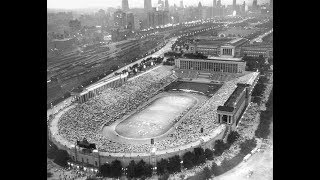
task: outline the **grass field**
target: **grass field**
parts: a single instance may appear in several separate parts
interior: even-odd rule
[[[167,95],[156,99],[144,109],[141,111],[136,113],[118,124],[115,129],[117,133],[125,137],[134,138],[150,138],[162,135],[170,129],[175,123],[175,119],[178,119],[181,114],[188,111],[188,109],[195,105],[196,99],[186,96],[176,94],[178,95]]]

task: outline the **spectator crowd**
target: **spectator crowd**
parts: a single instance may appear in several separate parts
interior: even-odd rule
[[[114,141],[104,136],[99,132],[104,126],[109,125],[120,119],[131,112],[137,110],[138,107],[160,92],[158,91],[178,78],[173,73],[164,66],[160,67],[139,76],[129,79],[125,84],[120,87],[107,89],[97,96],[82,104],[79,104],[62,115],[58,123],[58,133],[64,138],[71,143],[75,143],[77,140],[81,140],[85,137],[90,143],[95,143],[100,152],[123,153],[134,152],[139,153],[151,151],[151,144],[126,144]],[[238,81],[242,82],[251,78],[251,76],[245,75],[244,76],[227,82],[209,99],[196,107],[193,113],[188,113],[183,121],[177,126],[175,131],[168,133],[164,139],[155,142],[156,150],[162,150],[176,147],[197,141],[203,136],[209,135],[220,125],[216,123],[216,113],[217,107],[224,104],[235,89]],[[203,128],[203,132],[201,132],[200,128]]]

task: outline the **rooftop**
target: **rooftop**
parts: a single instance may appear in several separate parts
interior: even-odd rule
[[[255,49],[268,48],[273,49],[273,46],[270,44],[247,44],[249,45],[242,46],[242,48],[249,49]]]
[[[208,56],[208,59],[211,60],[227,61],[243,61],[242,58],[228,57],[213,56]]]
[[[237,87],[228,99],[224,104],[224,106],[229,107],[233,107],[234,109],[237,100],[241,93],[245,90],[245,86],[237,86]]]
[[[234,108],[234,107],[220,106],[218,106],[217,110],[220,111],[233,112]]]

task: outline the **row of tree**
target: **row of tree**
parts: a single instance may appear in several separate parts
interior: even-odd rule
[[[260,104],[263,96],[263,94],[266,88],[266,82],[267,84],[269,80],[268,80],[267,76],[260,76],[260,77],[257,83],[253,89],[252,94],[252,102],[255,103]]]
[[[263,55],[259,55],[259,57],[254,57],[244,55],[243,59],[246,63],[246,70],[249,71],[257,71],[257,70],[262,74],[266,74],[264,73],[270,70],[270,63],[266,63],[264,58]]]
[[[227,139],[226,143],[223,142],[223,140],[217,140],[215,143],[214,149],[215,149],[214,151],[214,155],[217,156],[223,155],[222,154],[225,150],[229,149],[232,144],[240,137],[239,133],[236,131],[231,131],[228,136]]]
[[[266,109],[265,111],[261,111],[260,116],[260,122],[255,132],[255,136],[259,138],[267,138],[270,133],[270,125],[272,121],[273,111],[273,89],[272,89],[268,100],[266,104]]]
[[[53,143],[48,140],[47,141],[47,156],[48,158],[53,160],[54,163],[58,164],[58,165],[63,167],[67,167],[68,165],[67,163],[70,158],[69,153],[68,155],[67,151],[58,149],[58,147]]]

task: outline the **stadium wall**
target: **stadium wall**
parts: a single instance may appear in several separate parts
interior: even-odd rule
[[[52,140],[58,147],[60,149],[66,150],[72,159],[78,161],[76,162],[82,163],[82,158],[84,163],[85,164],[89,164],[94,166],[98,165],[102,165],[106,163],[110,163],[115,160],[120,160],[123,166],[129,166],[130,161],[134,160],[137,164],[140,160],[144,160],[146,163],[151,164],[152,160],[152,153],[110,153],[100,152],[99,154],[95,153],[88,154],[84,154],[79,151],[75,152],[75,148],[72,148],[62,145],[53,138]],[[216,135],[212,137],[206,137],[206,139],[197,141],[180,147],[165,150],[156,152],[154,157],[156,158],[156,163],[162,159],[167,159],[176,155],[178,155],[182,158],[185,153],[194,150],[194,148],[201,147],[204,149],[208,148],[213,149],[215,141],[224,137],[224,134],[227,129],[225,125],[219,125],[220,128]]]

